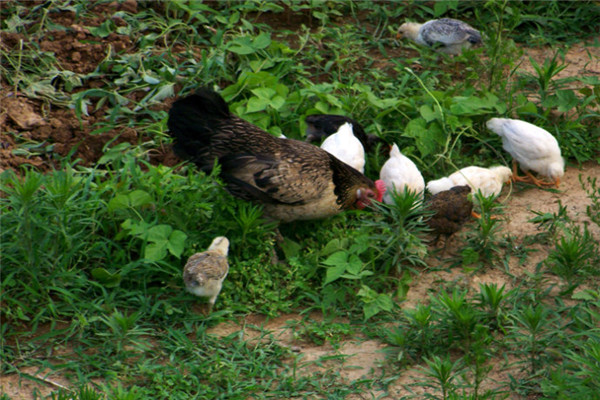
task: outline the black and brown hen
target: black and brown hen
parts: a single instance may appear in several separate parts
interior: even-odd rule
[[[284,222],[324,218],[352,208],[363,208],[373,199],[380,201],[385,190],[382,182],[375,182],[323,150],[311,144],[296,140],[276,138],[258,127],[230,113],[229,107],[223,98],[213,90],[203,88],[193,94],[176,101],[169,112],[168,127],[174,139],[174,149],[179,155],[192,161],[203,171],[211,171],[217,160],[221,167],[220,175],[230,193],[240,198],[262,204],[267,217]]]

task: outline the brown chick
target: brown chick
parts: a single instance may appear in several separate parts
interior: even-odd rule
[[[227,256],[228,254],[229,242],[226,237],[221,236],[215,238],[207,250],[193,255],[189,258],[184,268],[183,274],[183,278],[187,291],[199,297],[209,297],[208,313],[211,311],[222,288],[222,284],[228,273],[229,267]]]
[[[182,156],[191,160],[204,171],[211,171],[217,160],[221,167],[220,175],[230,193],[240,198],[262,204],[265,215],[272,219],[285,222],[323,218],[334,215],[346,209],[362,208],[368,205],[372,199],[381,201],[384,190],[383,183],[373,181],[327,152],[313,145],[300,141],[275,137],[256,126],[230,113],[228,106],[222,97],[214,91],[204,88],[191,95],[176,101],[169,112],[168,127],[175,140],[175,151]]]
[[[428,222],[429,227],[433,230],[433,233],[437,235],[435,241],[439,239],[440,235],[444,234],[447,238],[459,230],[464,223],[470,218],[473,207],[473,204],[468,196],[472,189],[467,185],[455,186],[448,190],[442,191],[431,197],[428,202],[429,208],[436,212]]]

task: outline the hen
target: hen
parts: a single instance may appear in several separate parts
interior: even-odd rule
[[[431,197],[427,202],[428,206],[434,213],[432,217],[428,222],[429,227],[432,229],[437,241],[442,234],[448,237],[459,230],[464,223],[470,218],[473,208],[473,203],[469,200],[468,196],[472,189],[467,185],[453,187],[449,190],[442,191]]]
[[[398,38],[406,37],[421,45],[431,47],[439,47],[439,51],[452,55],[460,54],[464,48],[469,48],[482,42],[480,32],[463,21],[447,18],[441,19],[428,21],[422,24],[413,22],[407,22],[402,24],[398,31]]]
[[[365,158],[365,152],[363,146],[359,140],[354,136],[352,124],[346,122],[340,126],[337,132],[327,137],[323,142],[320,147],[340,160],[351,166],[362,173],[364,172]]]
[[[400,192],[406,189],[419,193],[423,191],[425,187],[424,179],[414,162],[402,154],[395,143],[390,150],[390,157],[383,165],[380,172],[380,179],[385,183],[387,190],[383,197],[383,202],[390,205],[393,201],[391,193],[393,191]]]
[[[228,105],[220,95],[206,88],[175,102],[169,112],[168,127],[174,139],[175,151],[182,156],[191,159],[202,171],[211,171],[217,161],[221,167],[220,175],[230,193],[240,198],[262,204],[267,217],[284,222],[322,218],[334,215],[346,209],[363,208],[373,200],[381,201],[385,189],[382,182],[374,182],[356,170],[325,151],[311,144],[291,139],[276,138],[254,125],[230,113]]]
[[[513,158],[513,177],[514,181],[531,182],[538,186],[554,186],[559,187],[560,179],[564,174],[564,160],[561,155],[561,150],[555,137],[545,130],[525,121],[505,118],[492,118],[487,123],[487,127],[502,138],[503,147]],[[531,170],[541,175],[551,178],[551,182],[538,179],[531,174]],[[517,175],[517,161],[527,176],[523,177]]]
[[[486,197],[493,195],[498,195],[501,191],[504,183],[510,181],[512,173],[509,168],[502,166],[496,166],[488,168],[484,168],[475,166],[470,166],[459,170],[448,176],[427,182],[427,190],[432,194],[436,194],[442,191],[450,189],[455,186],[469,185],[473,192],[481,191],[482,195]]]
[[[227,258],[229,245],[229,240],[225,237],[221,236],[214,239],[209,247],[206,251],[194,254],[188,260],[184,268],[183,278],[187,291],[197,296],[209,298],[209,305],[208,312],[210,312],[215,303],[217,297],[221,290],[223,282],[227,275],[229,270],[229,266]]]

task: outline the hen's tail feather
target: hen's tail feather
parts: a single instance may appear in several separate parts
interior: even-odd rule
[[[167,125],[171,134],[175,139],[174,148],[177,153],[186,158],[190,158],[196,161],[204,156],[199,153],[210,144],[210,138],[216,133],[223,120],[231,117],[228,105],[225,101],[219,94],[212,90],[207,88],[201,88],[193,94],[178,100],[174,103],[169,112],[169,116]]]

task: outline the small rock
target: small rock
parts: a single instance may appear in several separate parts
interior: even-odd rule
[[[45,125],[46,123],[42,117],[36,113],[34,111],[32,106],[24,100],[19,98],[7,98],[2,101],[7,114],[18,126],[20,128],[24,130],[29,130],[38,126]]]

